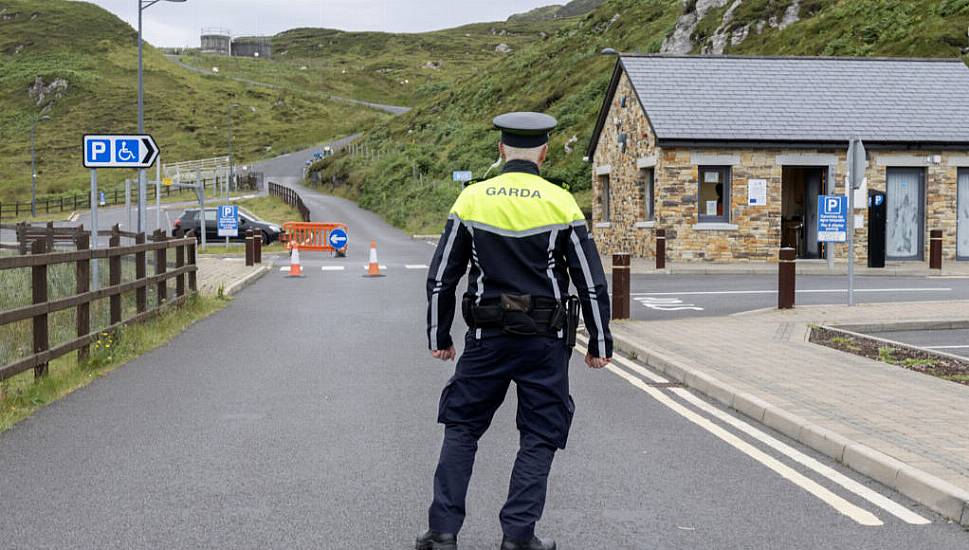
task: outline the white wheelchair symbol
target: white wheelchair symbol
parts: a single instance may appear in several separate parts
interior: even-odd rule
[[[119,161],[124,162],[130,162],[135,160],[135,153],[127,148],[127,142],[121,141],[121,149],[117,153]]]

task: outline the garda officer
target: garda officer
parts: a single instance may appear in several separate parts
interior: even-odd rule
[[[502,131],[499,149],[506,162],[502,175],[466,187],[452,208],[430,268],[427,282],[429,344],[433,357],[447,361],[457,356],[449,333],[456,308],[455,289],[470,265],[468,288],[460,308],[469,328],[455,373],[441,393],[438,421],[445,425],[445,436],[434,480],[434,498],[429,510],[429,530],[417,539],[416,550],[453,550],[465,516],[465,499],[479,438],[485,433],[512,380],[516,384],[518,400],[517,423],[521,443],[511,476],[508,498],[499,516],[503,532],[502,550],[551,550],[556,543],[535,537],[534,531],[545,504],[547,478],[555,451],[565,447],[574,410],[569,391],[568,368],[580,304],[590,339],[587,366],[600,369],[611,361],[612,341],[608,326],[610,312],[607,285],[595,244],[589,237],[584,217],[570,192],[540,177],[539,169],[547,155],[549,131],[558,123],[553,117],[537,113],[510,113],[494,118],[494,126]],[[580,296],[569,298],[570,276]]]

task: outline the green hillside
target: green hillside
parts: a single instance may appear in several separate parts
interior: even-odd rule
[[[496,134],[490,130],[490,118],[506,110],[540,110],[558,117],[560,126],[552,141],[546,173],[570,180],[582,203],[588,203],[589,167],[582,159],[616,58],[598,55],[603,47],[632,52],[658,52],[684,13],[689,15],[697,3],[674,0],[610,0],[588,15],[570,21],[541,42],[494,61],[473,78],[464,79],[417,104],[413,112],[375,127],[362,145],[383,153],[377,161],[340,155],[315,166],[328,190],[355,198],[399,226],[418,231],[439,229],[446,210],[461,189],[449,180],[452,170],[470,169],[479,177],[495,159]],[[725,49],[727,53],[774,55],[897,55],[951,57],[960,55],[960,47],[967,46],[965,32],[969,22],[969,0],[920,1],[912,0],[800,0],[799,20],[781,27],[777,22],[794,0],[744,0],[734,13],[732,21],[723,22],[727,7],[707,11],[691,34],[693,52],[700,52],[710,35],[751,25],[746,40]],[[567,140],[575,138],[570,152],[566,151]]]
[[[114,15],[92,4],[62,0],[0,0],[0,133],[0,201],[30,195],[30,127],[42,114],[51,118],[39,126],[37,142],[39,160],[39,189],[43,193],[85,188],[88,179],[80,164],[82,134],[98,132],[130,132],[136,130],[136,97],[137,55],[135,31]],[[235,149],[242,162],[351,133],[386,116],[374,111],[287,92],[247,86],[232,81],[201,75],[175,65],[154,48],[146,48],[146,128],[160,144],[163,160],[176,161],[226,154],[226,104],[238,103],[234,116]],[[109,183],[133,176],[128,171],[103,172],[101,180]],[[37,83],[34,95],[27,91]]]
[[[273,60],[222,57],[193,53],[181,56],[183,62],[208,70],[218,66],[220,75],[285,85],[293,89],[325,93],[383,103],[410,105],[445,88],[449,83],[474,75],[479,68],[507,55],[496,50],[502,43],[510,48],[512,53],[539,42],[560,24],[556,22],[533,23],[529,22],[514,23],[501,22],[476,24],[439,31],[420,33],[348,32],[330,29],[299,28],[282,33],[273,38]]]
[[[585,15],[593,11],[605,2],[605,0],[573,0],[563,5],[552,5],[536,8],[527,12],[510,16],[508,21],[544,21]]]

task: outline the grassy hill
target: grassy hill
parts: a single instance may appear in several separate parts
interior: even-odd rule
[[[51,117],[38,128],[39,186],[41,194],[86,188],[88,179],[80,163],[82,134],[100,132],[130,132],[136,130],[136,96],[137,54],[135,30],[114,15],[92,4],[62,0],[0,0],[0,133],[0,201],[30,196],[30,127],[39,116]],[[163,160],[178,161],[226,154],[226,104],[238,103],[234,116],[234,147],[240,160],[254,159],[345,135],[387,117],[378,112],[278,90],[269,90],[195,73],[173,63],[152,47],[145,50],[146,84],[146,128],[160,144]],[[127,171],[102,171],[101,181],[109,184],[133,175]],[[36,85],[34,95],[27,91]]]
[[[658,52],[683,15],[690,15],[697,3],[674,0],[610,0],[586,16],[570,20],[543,41],[492,62],[472,78],[463,79],[418,103],[411,113],[379,125],[369,132],[363,146],[383,153],[376,161],[342,155],[326,160],[315,167],[328,190],[359,199],[362,205],[387,217],[393,223],[414,231],[439,230],[447,209],[461,189],[450,181],[451,170],[472,170],[479,177],[495,159],[497,134],[489,129],[492,116],[510,110],[541,110],[558,117],[561,126],[552,139],[547,174],[571,181],[581,202],[588,203],[589,167],[582,159],[616,58],[599,56],[601,48],[611,47],[621,51]],[[727,53],[781,55],[897,55],[949,57],[960,55],[960,48],[967,45],[965,31],[969,23],[969,0],[920,1],[916,0],[801,0],[798,21],[780,26],[777,22],[794,0],[744,0],[725,23],[726,6],[706,12],[690,36],[693,52],[700,52],[713,34],[749,26],[746,39],[725,49]]]
[[[593,11],[605,2],[605,0],[574,0],[563,5],[552,5],[536,8],[524,13],[512,15],[508,20],[511,21],[544,21],[578,16],[587,14]]]
[[[299,28],[282,33],[273,38],[274,57],[271,61],[243,58],[228,58],[193,53],[180,57],[183,62],[208,70],[217,65],[220,75],[287,85],[291,89],[324,93],[383,103],[410,105],[445,88],[452,82],[473,76],[480,68],[506,55],[495,50],[502,43],[514,52],[543,41],[548,33],[560,25],[556,22],[500,22],[475,24],[445,30],[421,33],[348,32],[330,29]]]

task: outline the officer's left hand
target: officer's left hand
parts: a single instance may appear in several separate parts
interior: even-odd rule
[[[443,361],[453,361],[456,356],[456,351],[453,345],[447,349],[443,350],[432,350],[431,353],[435,359],[439,359]]]
[[[588,367],[594,369],[600,369],[611,363],[611,358],[605,358],[593,356],[590,354],[586,354],[585,361]]]

